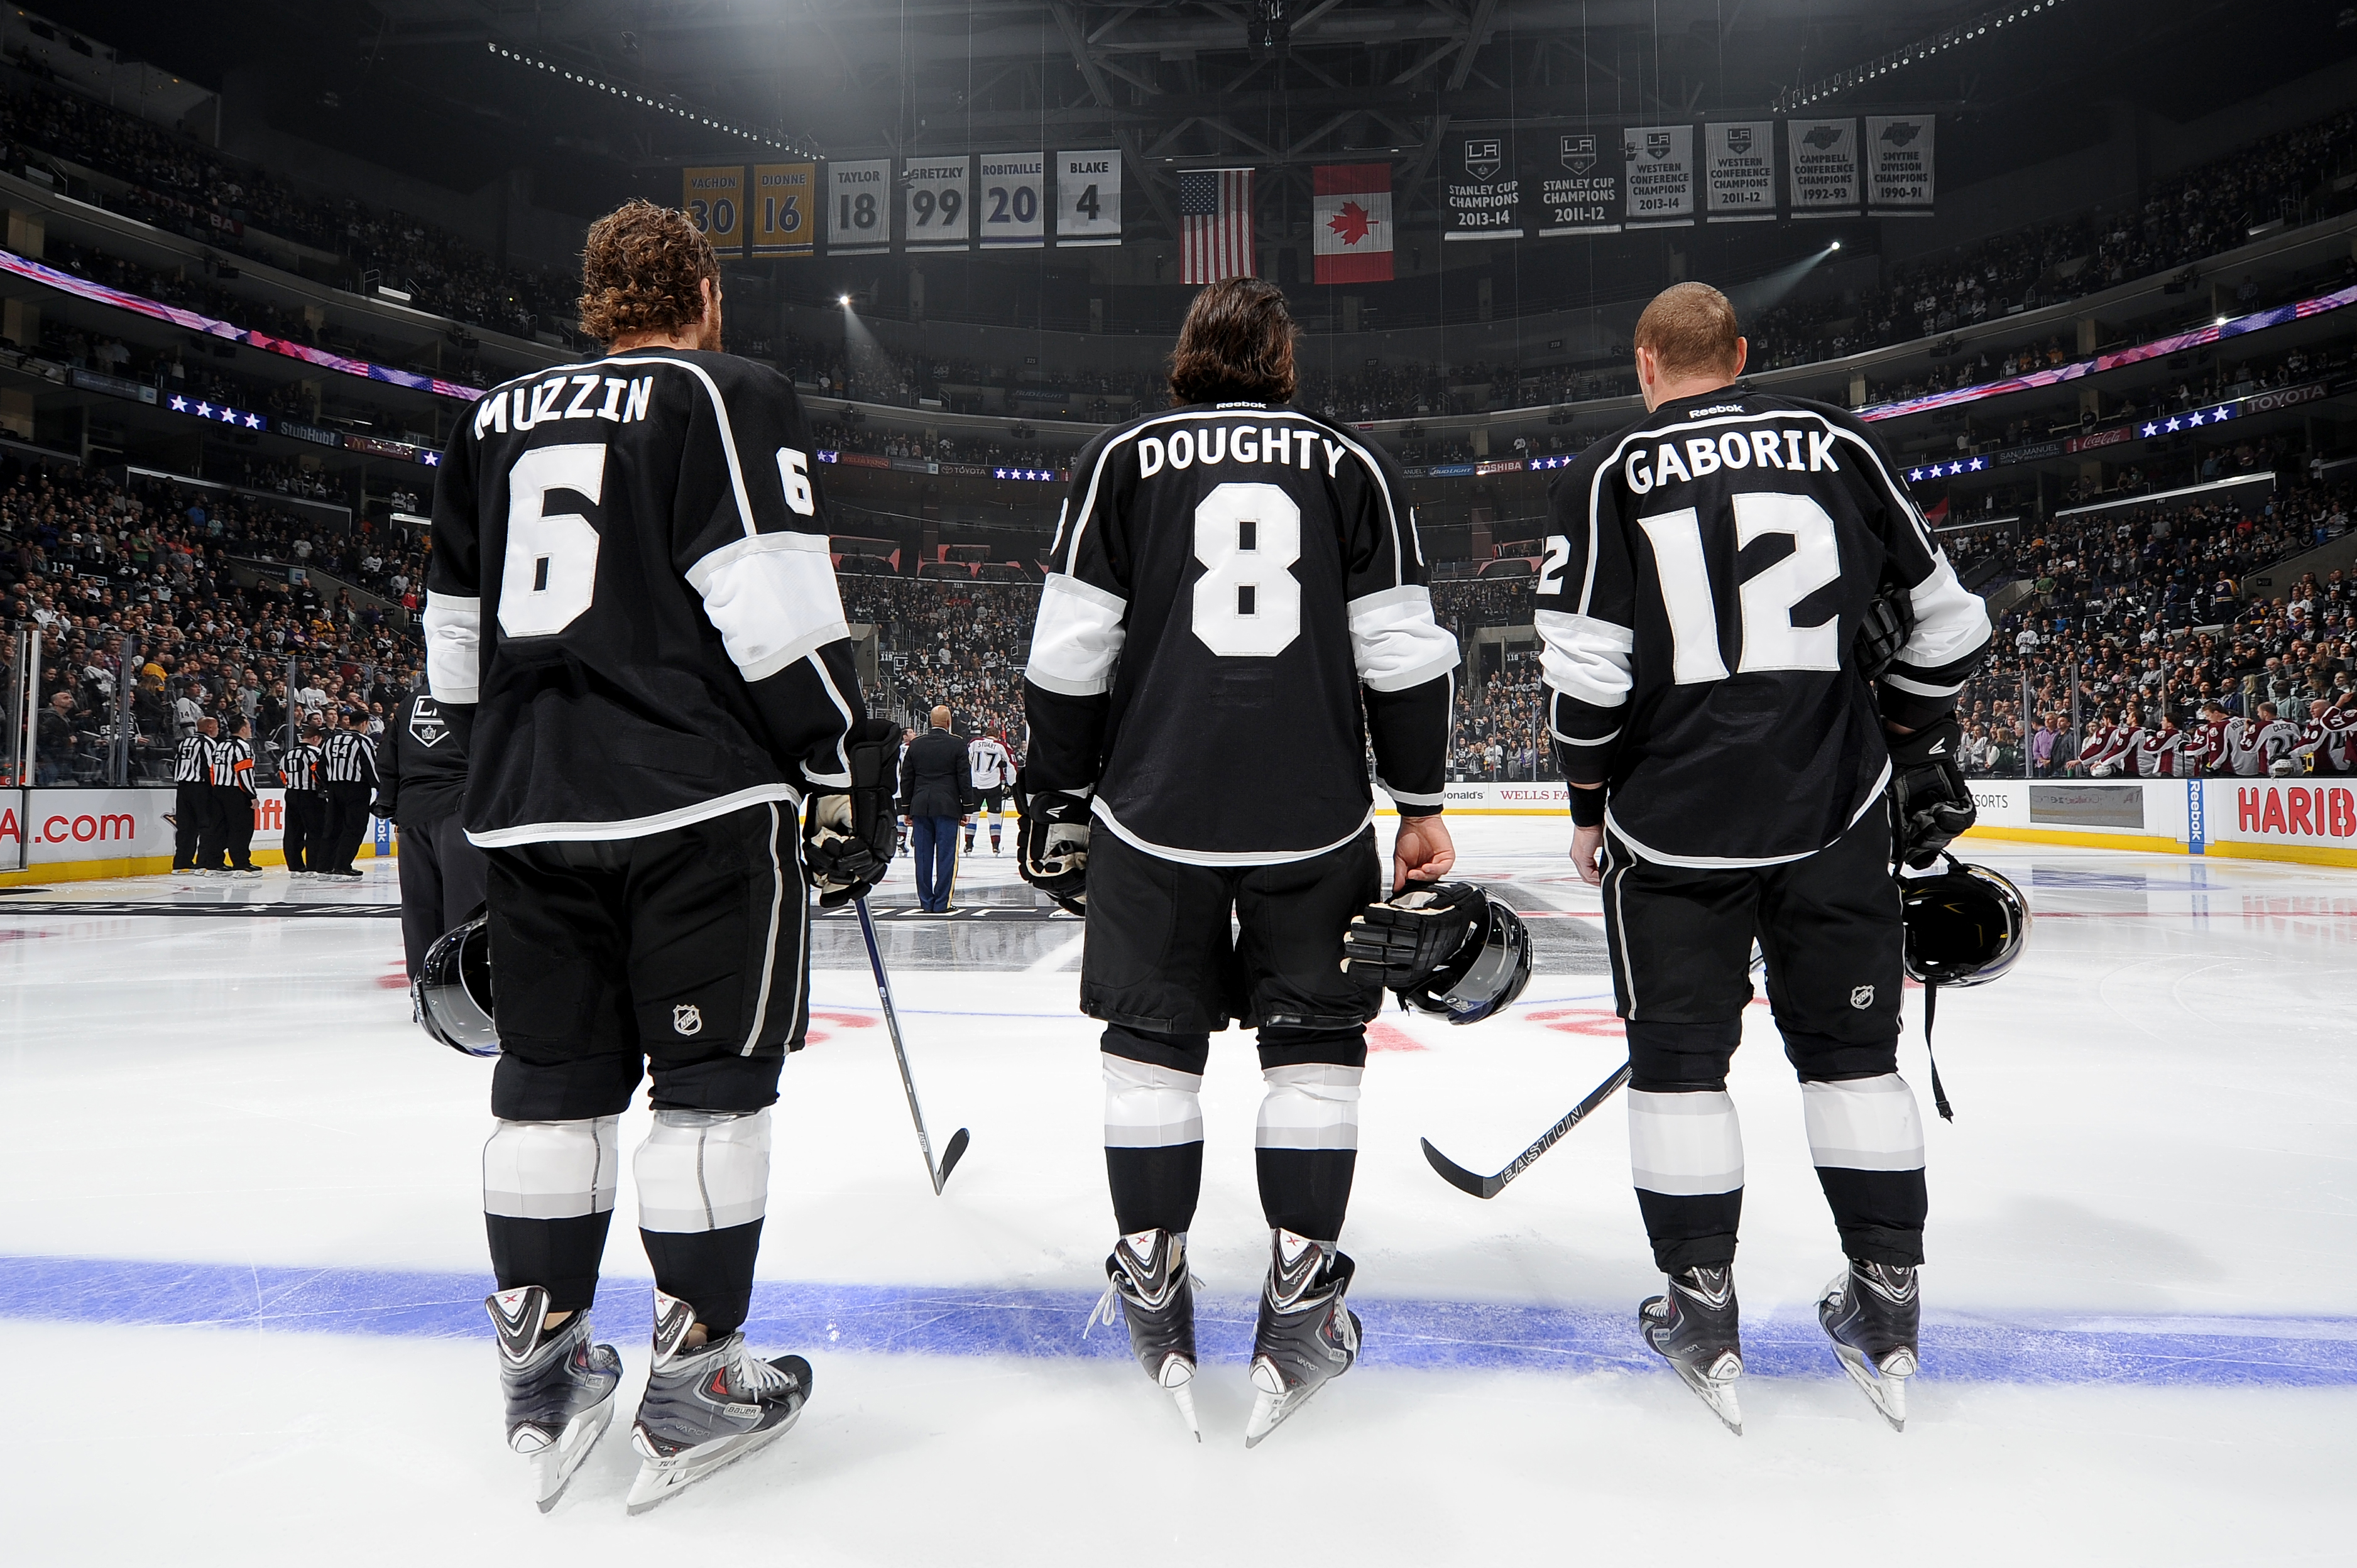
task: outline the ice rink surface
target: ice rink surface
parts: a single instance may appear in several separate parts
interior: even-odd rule
[[[1367,1359],[1254,1452],[1242,1447],[1249,1315],[1265,1248],[1250,1156],[1259,1082],[1246,1036],[1220,1036],[1203,1093],[1211,1143],[1193,1261],[1206,1285],[1200,1448],[1104,1328],[1081,1338],[1109,1245],[1093,1027],[1073,1011],[1080,926],[1037,916],[1005,856],[965,863],[957,917],[915,920],[905,864],[876,900],[935,1144],[963,1124],[974,1146],[941,1198],[925,1180],[855,927],[821,924],[812,1046],[786,1067],[754,1341],[813,1361],[815,1400],[783,1442],[640,1520],[624,1518],[628,1413],[645,1365],[647,1283],[626,1179],[597,1320],[629,1368],[618,1423],[554,1515],[537,1516],[500,1428],[477,1182],[490,1068],[434,1046],[409,1024],[396,923],[359,907],[393,897],[390,867],[351,886],[163,878],[0,893],[0,1337],[15,1406],[0,1444],[0,1551],[10,1563],[662,1563],[716,1552],[806,1563],[1231,1562],[1246,1553],[1412,1564],[1702,1552],[1779,1564],[1884,1552],[1910,1563],[2350,1563],[2357,1415],[2357,872],[1975,843],[2029,894],[2039,919],[2027,960],[1999,985],[1943,997],[1936,1038],[1957,1122],[1932,1119],[1916,993],[1900,1058],[1930,1123],[1926,1357],[1904,1435],[1885,1429],[1821,1345],[1811,1305],[1841,1261],[1809,1164],[1797,1088],[1761,1005],[1731,1081],[1747,1139],[1745,1437],[1733,1438],[1638,1346],[1634,1305],[1658,1286],[1628,1183],[1625,1118],[1616,1100],[1489,1204],[1448,1189],[1423,1164],[1419,1135],[1478,1169],[1500,1166],[1619,1064],[1596,899],[1569,876],[1560,820],[1454,820],[1464,871],[1535,918],[1541,972],[1510,1017],[1465,1030],[1389,1014],[1374,1034],[1350,1228]]]

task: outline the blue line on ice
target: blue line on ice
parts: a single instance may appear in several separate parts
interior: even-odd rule
[[[135,1326],[192,1326],[280,1332],[342,1332],[437,1337],[489,1337],[480,1299],[491,1286],[485,1274],[0,1256],[0,1317]],[[1924,1326],[1925,1375],[1936,1379],[2019,1383],[2112,1383],[2296,1386],[2357,1386],[2357,1318],[2236,1318],[2178,1316],[2003,1320],[1951,1316]],[[1094,1297],[1082,1293],[959,1286],[762,1283],[757,1285],[749,1327],[757,1345],[813,1350],[1121,1359],[1129,1353],[1121,1327],[1081,1335]],[[1365,1324],[1368,1364],[1448,1369],[1648,1370],[1660,1365],[1637,1342],[1633,1311],[1375,1298],[1353,1300]],[[1838,1368],[1813,1322],[1784,1318],[1745,1323],[1746,1370],[1770,1376],[1833,1375]],[[1241,1363],[1247,1358],[1254,1303],[1222,1296],[1199,1306],[1200,1347],[1206,1361]],[[631,1343],[650,1318],[647,1281],[608,1281],[598,1305],[604,1337]]]

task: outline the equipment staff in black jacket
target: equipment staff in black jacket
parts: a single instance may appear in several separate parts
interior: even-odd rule
[[[947,706],[933,708],[931,729],[906,747],[900,768],[899,810],[910,824],[920,908],[930,913],[947,912],[953,883],[957,837],[961,821],[974,809],[980,797],[973,788],[965,742],[951,732],[952,714]]]
[[[435,940],[470,916],[485,898],[485,856],[466,838],[461,810],[467,781],[466,739],[432,695],[421,690],[404,699],[395,709],[378,756],[378,791],[372,815],[391,819],[402,832],[398,867],[402,896],[402,921],[408,972],[413,982]]]

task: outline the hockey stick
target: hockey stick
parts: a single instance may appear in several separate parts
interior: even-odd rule
[[[1485,1200],[1494,1197],[1629,1080],[1631,1067],[1625,1061],[1616,1071],[1496,1176],[1481,1176],[1460,1166],[1444,1156],[1428,1140],[1421,1140],[1423,1152],[1435,1172],[1458,1190]]]
[[[854,899],[877,988],[881,1008],[892,1043],[921,1151],[936,1196],[941,1195],[953,1168],[966,1151],[970,1139],[968,1130],[960,1127],[950,1139],[939,1166],[934,1164],[931,1146],[908,1060],[871,914],[865,895]]]

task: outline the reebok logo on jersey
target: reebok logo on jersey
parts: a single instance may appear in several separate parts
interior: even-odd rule
[[[1747,412],[1741,404],[1723,404],[1689,410],[1685,416],[1690,419],[1719,414],[1738,414]]]
[[[695,1004],[674,1005],[673,1015],[674,1032],[683,1036],[690,1036],[699,1033],[703,1026],[700,1009]]]

